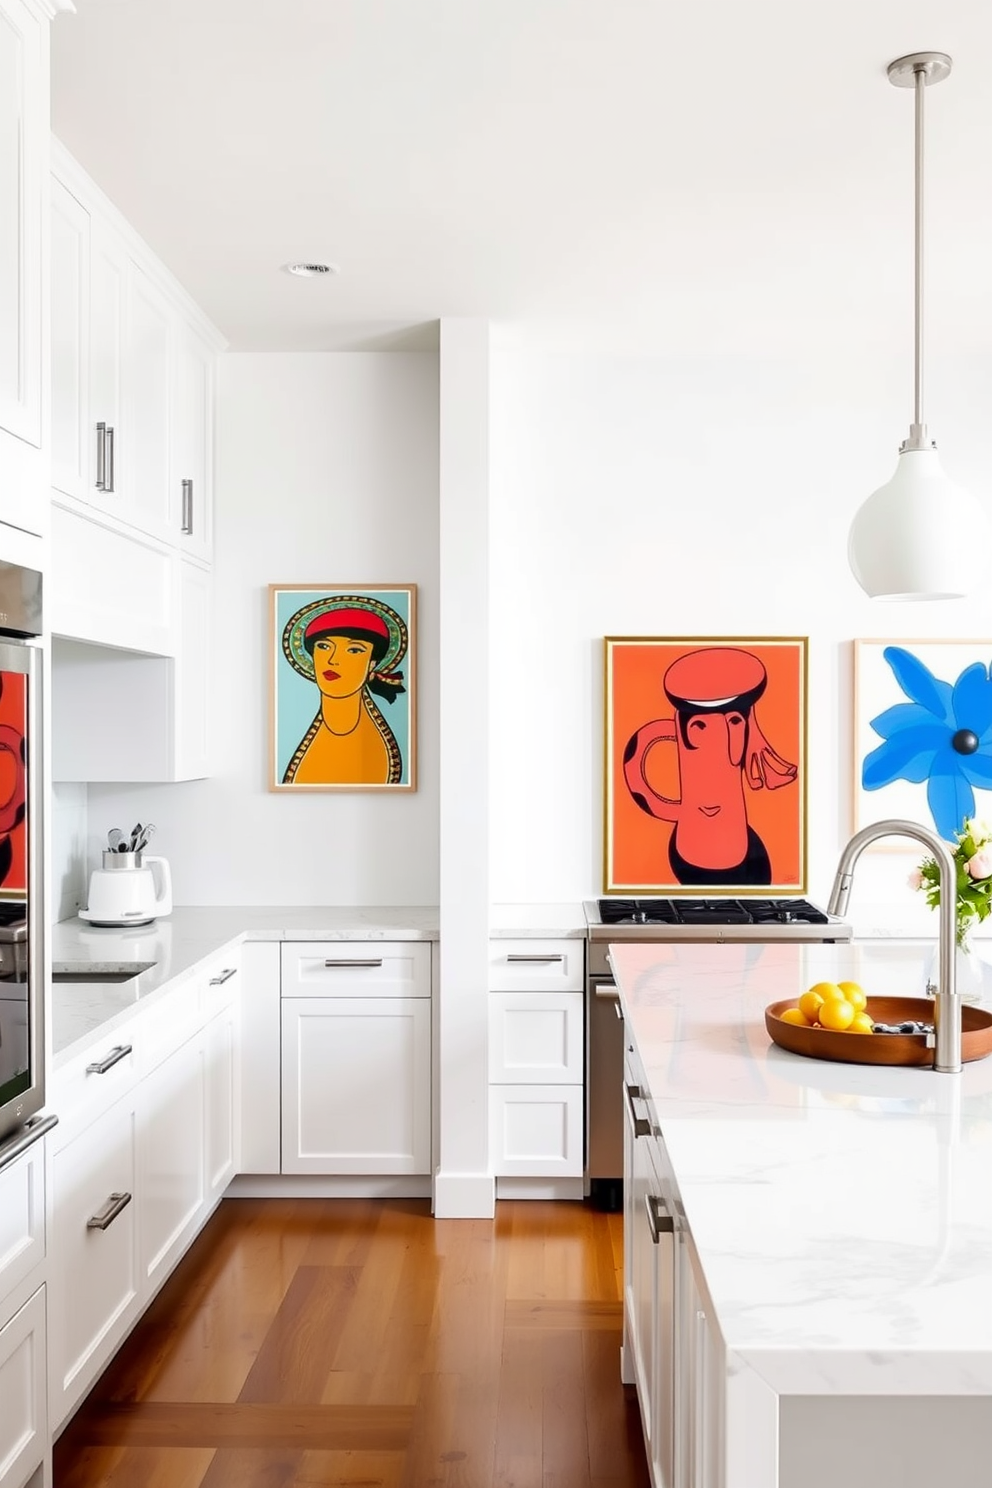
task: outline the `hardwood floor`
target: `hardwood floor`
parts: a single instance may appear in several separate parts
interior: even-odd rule
[[[649,1488],[635,1393],[619,1383],[622,1278],[622,1218],[582,1204],[500,1201],[495,1220],[432,1220],[426,1200],[225,1200],[55,1446],[55,1488],[438,1488]]]

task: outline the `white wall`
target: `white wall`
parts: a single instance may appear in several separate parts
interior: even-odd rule
[[[171,860],[177,904],[434,904],[438,896],[438,362],[433,354],[227,354],[221,361],[218,401],[214,606],[209,644],[215,669],[211,716],[215,767],[209,780],[176,785],[89,788],[90,853],[94,858],[109,827],[152,819],[158,827],[154,848]],[[272,794],[268,789],[268,584],[378,583],[418,584],[419,763],[416,792]]]
[[[505,344],[494,357],[492,381],[491,890],[495,902],[564,900],[602,889],[603,637],[607,635],[805,635],[809,637],[809,893],[822,903],[828,896],[840,847],[852,831],[852,638],[992,637],[992,591],[973,601],[888,606],[865,598],[845,562],[848,522],[861,501],[894,471],[898,444],[908,431],[910,393],[908,360],[885,362],[860,348],[845,356],[816,346],[789,361],[763,360],[760,353],[692,362],[548,354]],[[992,483],[986,436],[992,367],[985,364],[942,366],[929,414],[950,474],[989,500]],[[867,854],[857,872],[853,900],[890,900],[934,934],[933,916],[906,887],[906,859]],[[962,565],[971,562],[963,532]]]

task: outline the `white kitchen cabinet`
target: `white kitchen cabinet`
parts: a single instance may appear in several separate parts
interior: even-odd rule
[[[49,1283],[49,1399],[53,1428],[57,1428],[82,1397],[130,1329],[138,1311],[140,1277],[137,1252],[136,1159],[136,1110],[130,1093],[104,1111],[67,1144],[53,1147],[51,1174],[53,1197],[53,1237]]]
[[[171,529],[171,496],[176,340],[178,317],[167,297],[146,271],[131,259],[128,268],[127,333],[126,339],[124,416],[120,463],[126,507],[122,517],[150,536],[166,539],[174,535]]]
[[[88,212],[59,180],[52,176],[50,204],[51,314],[51,481],[53,489],[85,500],[89,483],[90,466],[89,405],[86,365],[90,338],[90,220]]]
[[[431,1009],[430,946],[424,943],[318,942],[284,944],[281,949],[282,981],[282,1173],[328,1175],[428,1175],[431,1169]]]
[[[241,1058],[240,1039],[241,983],[237,958],[226,957],[227,964],[216,968],[208,978],[205,990],[206,1011],[209,1017],[204,1033],[205,1087],[205,1201],[209,1207],[219,1200],[240,1167]]]
[[[490,941],[489,1044],[489,1107],[490,1164],[497,1179],[581,1180],[584,1167],[584,945],[581,940],[497,940]],[[534,1196],[546,1196],[543,1189],[533,1188]],[[522,1195],[526,1188],[512,1190]]]
[[[46,1379],[46,1319],[45,1288],[42,1284],[0,1329],[0,1484],[5,1488],[21,1488],[49,1455]]]
[[[46,208],[49,135],[48,64],[48,31],[52,8],[26,0],[0,0],[0,521],[35,534],[47,533],[47,450],[43,449],[43,390],[48,364],[43,335],[48,235],[42,230]]]
[[[210,563],[213,550],[213,419],[216,352],[189,323],[180,321],[177,330],[176,381],[171,497],[173,506],[171,525],[173,532],[178,531],[181,548],[187,555]]]
[[[210,628],[212,601],[212,573],[173,553],[165,556],[169,574],[168,597],[162,597],[162,613],[180,616],[180,639],[174,656],[151,656],[122,649],[119,645],[92,645],[65,638],[62,620],[75,597],[79,602],[68,628],[78,631],[80,620],[94,614],[94,606],[106,603],[98,591],[75,595],[69,585],[55,601],[56,638],[52,650],[53,780],[86,782],[177,781],[203,778],[209,774],[211,741]],[[101,632],[119,625],[102,607],[96,618]],[[78,521],[75,515],[55,508],[54,525]],[[137,550],[141,544],[108,533],[111,540]],[[97,529],[93,523],[83,522],[83,538],[89,538]],[[161,578],[151,553],[153,580]],[[125,574],[121,584],[134,582]]]
[[[138,1166],[140,1271],[142,1291],[148,1295],[157,1288],[175,1266],[198,1228],[206,1198],[206,1071],[205,1036],[201,1031],[182,1045],[139,1084],[138,1091]]]
[[[278,1175],[281,1167],[281,1078],[280,945],[275,942],[252,942],[242,946],[241,1045],[241,1168],[244,1173],[254,1175]]]

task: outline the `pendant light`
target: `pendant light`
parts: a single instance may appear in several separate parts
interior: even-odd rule
[[[981,577],[980,569],[992,551],[992,525],[983,504],[946,477],[923,418],[923,165],[924,99],[926,86],[943,81],[951,71],[951,57],[939,52],[922,52],[899,58],[888,66],[888,78],[894,86],[915,89],[915,370],[914,411],[909,437],[901,444],[895,476],[863,502],[851,525],[847,556],[856,580],[871,598],[893,600],[961,599]]]

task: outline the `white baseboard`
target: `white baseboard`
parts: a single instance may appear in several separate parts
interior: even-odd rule
[[[583,1178],[552,1178],[496,1177],[496,1199],[538,1199],[572,1201],[585,1199],[585,1184]]]
[[[431,1182],[427,1176],[361,1176],[263,1175],[241,1174],[234,1178],[225,1192],[224,1198],[431,1198]]]

